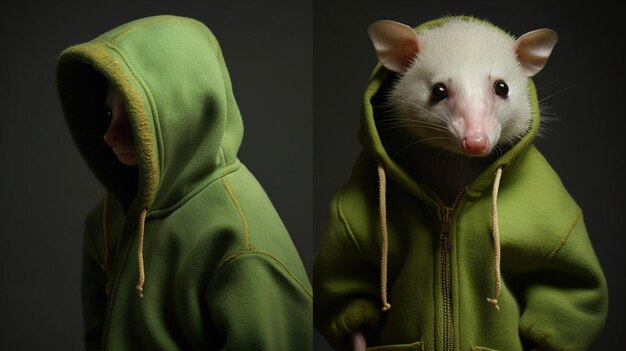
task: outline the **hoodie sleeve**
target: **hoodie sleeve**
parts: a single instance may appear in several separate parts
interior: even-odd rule
[[[367,254],[364,254],[340,208],[341,193],[333,201],[332,207],[333,211],[328,228],[323,238],[321,246],[314,259],[314,275],[313,282],[315,299],[314,310],[314,322],[316,327],[325,338],[336,348],[346,347],[347,336],[358,331],[366,332],[377,327],[380,323],[381,307],[377,277],[371,273],[379,271],[379,267],[371,267]]]
[[[594,253],[581,214],[569,234],[551,254],[539,270],[528,277],[528,285],[525,291],[526,306],[521,316],[520,325],[521,334],[547,350],[589,350],[605,323],[608,305],[607,285],[599,263]]]
[[[105,291],[106,279],[105,275],[102,269],[102,260],[97,251],[90,231],[88,225],[85,225],[85,230],[83,240],[83,249],[81,289],[82,310],[84,327],[84,331],[83,338],[86,350],[99,350],[104,318],[104,314],[106,302],[106,295]]]
[[[312,296],[308,282],[302,282],[295,277],[284,264],[270,254],[265,252],[251,250],[241,252],[224,263],[213,276],[207,292],[207,300],[213,321],[225,340],[224,350],[312,350]]]

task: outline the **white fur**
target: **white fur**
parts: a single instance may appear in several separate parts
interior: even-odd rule
[[[462,141],[465,126],[467,119],[462,116],[470,115],[475,117],[482,114],[477,122],[489,137],[491,147],[515,142],[528,131],[532,118],[527,79],[514,51],[514,38],[490,24],[479,21],[467,21],[459,19],[451,19],[441,26],[420,32],[418,38],[419,51],[406,72],[402,73],[389,95],[389,102],[399,120],[415,120],[438,125],[437,130],[427,126],[414,128],[415,132],[423,139],[430,139],[429,144],[463,155]],[[440,82],[447,86],[449,97],[434,104],[431,100],[431,90],[433,85]],[[493,90],[493,85],[498,80],[502,80],[509,86],[509,96],[505,99],[498,97]]]

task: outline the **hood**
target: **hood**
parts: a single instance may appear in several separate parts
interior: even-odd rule
[[[149,214],[171,212],[208,184],[216,179],[231,165],[237,162],[237,154],[243,135],[243,125],[222,53],[216,38],[204,24],[189,18],[165,15],[138,19],[115,28],[88,42],[70,47],[62,52],[57,62],[57,86],[66,121],[75,144],[91,169],[107,190],[121,203],[128,214],[145,210]],[[117,88],[122,95],[134,137],[138,160],[137,168],[121,164],[102,138],[108,126],[102,119],[107,83]]]
[[[380,98],[377,94],[389,84],[388,78],[394,74],[378,63],[371,74],[362,100],[361,119],[359,134],[359,140],[366,152],[380,165],[384,168],[386,174],[412,194],[427,201],[433,201],[426,192],[388,153],[384,146],[376,126],[375,115],[376,100]],[[528,78],[528,84],[532,115],[532,122],[531,127],[527,134],[511,148],[488,167],[469,185],[468,190],[474,192],[481,193],[493,184],[493,176],[497,169],[503,168],[531,146],[533,140],[538,132],[540,119],[538,100],[532,79]],[[488,22],[469,16],[453,16],[431,20],[413,29],[419,34],[421,31],[439,26],[450,20],[457,19],[472,21]]]

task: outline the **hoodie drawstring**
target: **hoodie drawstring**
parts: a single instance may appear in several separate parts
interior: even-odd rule
[[[111,291],[111,278],[110,255],[109,232],[108,218],[109,216],[109,194],[110,193],[106,192],[104,197],[103,214],[103,230],[104,252],[104,262],[102,268],[106,275],[107,281],[105,287],[105,292],[108,297]]]
[[[109,192],[105,193],[103,211],[103,226],[104,248],[104,263],[102,267],[107,277],[107,282],[105,288],[106,295],[110,295],[111,291],[111,279],[112,281],[110,262],[109,222]],[[148,209],[144,208],[140,213],[140,216],[138,224],[138,267],[139,277],[138,282],[136,285],[136,290],[139,297],[143,299],[143,288],[145,281],[145,276],[143,252],[143,245],[145,221]]]
[[[144,261],[143,252],[144,229],[145,225],[145,220],[147,213],[147,209],[145,208],[140,212],[140,216],[138,226],[138,262],[139,278],[138,282],[136,286],[137,293],[140,298],[143,298],[143,288],[145,281]]]
[[[493,298],[487,298],[487,301],[495,307],[499,312],[498,299],[501,289],[501,278],[500,265],[501,257],[500,238],[498,221],[497,200],[501,176],[502,174],[502,167],[499,167],[496,172],[492,192],[492,232],[494,248],[495,264],[494,262],[495,284],[495,293]]]
[[[391,306],[388,302],[387,297],[387,280],[388,258],[388,240],[387,225],[386,202],[386,177],[384,168],[379,161],[378,165],[379,205],[380,228],[381,240],[381,269],[380,273],[382,309],[383,312],[390,310]],[[486,299],[488,302],[493,305],[495,309],[499,311],[498,298],[501,291],[501,270],[500,266],[501,260],[501,253],[497,203],[499,188],[503,167],[499,167],[496,171],[493,185],[492,196],[492,234],[494,246],[494,270],[495,278],[494,297]]]
[[[381,239],[382,242],[381,247],[381,297],[383,306],[382,309],[383,312],[390,310],[391,306],[388,302],[387,297],[387,269],[388,247],[387,221],[386,214],[386,178],[384,169],[381,163],[378,163],[379,196],[379,208]]]

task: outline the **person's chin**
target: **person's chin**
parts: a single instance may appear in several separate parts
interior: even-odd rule
[[[136,166],[138,163],[136,154],[130,153],[119,153],[118,155],[117,153],[118,160],[122,163],[128,166]]]

